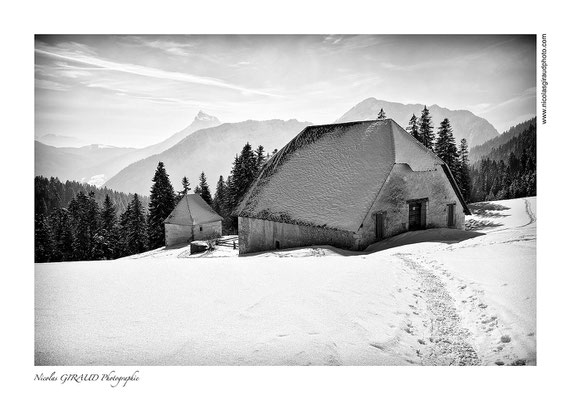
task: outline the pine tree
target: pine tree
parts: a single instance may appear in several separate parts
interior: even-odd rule
[[[257,176],[258,172],[256,165],[256,157],[249,143],[246,143],[241,152],[240,156],[236,156],[234,162],[232,170],[229,178],[228,191],[228,197],[227,206],[228,214],[231,214],[239,204],[245,194]],[[231,221],[231,225],[228,230],[234,232],[237,230],[237,217],[229,217]]]
[[[147,250],[147,243],[150,241],[147,235],[147,227],[145,215],[142,205],[137,194],[134,194],[133,199],[129,207],[129,212],[126,218],[126,230],[127,238],[126,243],[129,254],[137,254]],[[164,240],[164,234],[163,236],[163,242]]]
[[[449,161],[449,156],[448,154],[450,146],[450,134],[451,129],[449,121],[446,117],[441,123],[437,133],[436,141],[434,147],[434,151],[438,157],[448,164],[450,168],[450,164],[446,161]]]
[[[100,234],[102,241],[101,245],[103,248],[103,257],[107,259],[111,259],[117,256],[117,241],[118,235],[117,216],[115,207],[108,195],[106,195],[103,206],[103,209],[101,213],[101,225]]]
[[[101,213],[101,220],[102,228],[108,231],[112,231],[116,227],[117,221],[116,209],[109,196],[110,195],[106,195],[103,205],[103,209]]]
[[[434,151],[434,144],[433,146],[434,138],[433,128],[431,120],[433,118],[431,117],[428,109],[425,105],[420,118],[419,127],[420,142],[426,147]]]
[[[49,222],[53,236],[53,261],[68,261],[73,260],[73,242],[74,240],[72,230],[71,217],[69,211],[63,207],[51,213],[49,218]]]
[[[409,125],[406,129],[410,135],[422,143],[418,123],[418,118],[417,118],[414,113],[409,121]]]
[[[234,229],[237,228],[237,219],[231,216],[232,208],[232,192],[233,188],[232,177],[233,176],[229,175],[226,180],[225,185],[225,192],[223,200],[225,200],[221,204],[222,209],[224,213],[223,217],[225,218],[222,222],[223,233],[228,234],[233,234],[238,232]]]
[[[129,202],[124,212],[120,215],[119,220],[119,234],[118,245],[116,251],[117,257],[121,257],[130,255],[129,240],[129,225],[131,218],[132,213],[132,209],[131,202]]]
[[[255,179],[257,175],[256,162],[256,158],[249,143],[246,143],[242,150],[241,154],[235,158],[234,165],[231,174],[231,184],[229,188],[229,193],[230,197],[229,202],[230,208],[234,209],[239,203],[251,184]]]
[[[258,172],[260,171],[262,167],[266,160],[266,156],[264,154],[264,147],[261,145],[259,145],[255,152],[256,162],[256,168]]]
[[[377,119],[382,121],[386,119],[386,114],[383,109],[382,107],[377,117]]]
[[[449,167],[456,181],[459,181],[459,161],[458,163],[459,156],[450,122],[446,117],[441,123],[438,132],[438,136],[435,145],[434,151]]]
[[[461,140],[459,154],[459,177],[458,182],[461,192],[463,196],[466,201],[470,201],[471,185],[470,175],[469,168],[469,159],[468,157],[469,153],[467,140],[464,138]]]
[[[175,194],[168,175],[164,167],[163,162],[159,162],[152,181],[154,182],[152,186],[149,205],[148,232],[149,248],[154,249],[165,245],[165,231],[163,222],[173,210],[175,206]],[[140,202],[137,195],[137,200],[140,205]]]
[[[197,185],[194,189],[194,194],[198,194],[201,195],[201,189],[200,185]]]
[[[37,213],[35,217],[35,250],[34,255],[36,263],[45,262],[51,261],[53,249],[53,242],[52,235],[47,219],[44,215]]]
[[[100,218],[99,207],[95,200],[95,194],[91,192],[87,195],[80,191],[71,202],[68,208],[71,216],[74,241],[73,244],[73,250],[74,260],[91,260],[94,246],[94,238],[97,232]]]
[[[227,188],[224,179],[222,175],[220,175],[217,185],[214,199],[212,205],[213,209],[221,216],[224,217],[226,213],[225,206]]]
[[[187,177],[185,176],[184,176],[181,181],[183,189],[177,193],[176,199],[175,203],[178,203],[178,201],[188,194],[189,191],[191,190],[189,181]]]
[[[208,183],[204,171],[202,171],[199,178],[200,195],[207,204],[212,205],[212,199]]]

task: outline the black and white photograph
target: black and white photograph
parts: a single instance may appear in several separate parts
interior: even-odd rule
[[[519,366],[536,364],[536,35],[36,35],[35,40],[35,365],[390,365]]]
[[[477,3],[435,2],[314,1],[265,2],[261,0],[95,2],[56,1],[8,3],[3,13],[1,78],[3,119],[2,249],[3,373],[2,398],[81,399],[129,398],[206,399],[518,399],[560,398],[567,390],[569,274],[566,164],[571,136],[566,133],[569,84],[566,23],[564,7],[522,0],[517,5],[486,0]]]

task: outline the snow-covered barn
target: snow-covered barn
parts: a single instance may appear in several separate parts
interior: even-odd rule
[[[178,203],[174,209],[164,221],[165,229],[165,240],[166,246],[171,246],[196,240],[205,240],[220,237],[222,233],[222,222],[223,218],[214,211],[202,198],[199,194],[187,194]]]
[[[325,244],[347,249],[360,250],[377,241],[410,230],[440,227],[464,229],[464,216],[469,210],[447,165],[431,151],[424,147],[391,119],[313,126],[308,126],[269,160],[237,209],[239,224],[239,250],[241,254],[273,249]]]

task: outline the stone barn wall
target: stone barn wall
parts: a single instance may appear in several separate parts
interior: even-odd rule
[[[447,228],[448,204],[455,204],[454,228],[463,230],[465,218],[460,200],[455,193],[440,165],[436,166],[435,170],[414,172],[407,164],[395,164],[385,184],[374,202],[363,223],[363,227],[359,231],[361,238],[360,248],[364,248],[370,244],[377,241],[376,236],[376,219],[375,214],[379,212],[386,212],[385,229],[385,237],[389,237],[408,231],[409,215],[409,205],[406,201],[418,199],[427,198],[426,209],[426,228]]]
[[[239,253],[243,254],[277,249],[276,248],[276,242],[279,242],[279,248],[289,248],[316,245],[331,245],[339,248],[352,249],[356,249],[356,239],[354,234],[346,231],[284,223],[252,218],[243,217],[239,217]]]
[[[194,235],[193,240],[206,240],[221,237],[222,235],[222,221],[215,221],[215,222],[193,225],[193,231]],[[199,229],[202,228],[202,231]]]
[[[216,221],[208,223],[196,225],[191,225],[165,224],[165,240],[166,246],[171,246],[183,243],[188,243],[192,240],[206,240],[220,237],[222,234],[222,221]],[[200,229],[202,226],[202,232]]]
[[[172,246],[183,243],[188,243],[192,236],[192,225],[165,224],[165,242],[167,247]]]

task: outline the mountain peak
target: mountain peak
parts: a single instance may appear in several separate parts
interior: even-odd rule
[[[497,131],[488,121],[465,110],[453,110],[433,104],[429,106],[428,103],[426,106],[430,111],[433,123],[436,127],[444,118],[448,118],[452,124],[457,143],[463,138],[467,139],[470,146],[473,147],[499,135]],[[417,116],[421,115],[422,110],[425,106],[424,103],[410,104],[405,104],[378,99],[371,97],[362,101],[353,107],[340,118],[334,122],[338,123],[376,119],[379,109],[383,108],[387,117],[392,119],[402,127],[407,126],[413,113]]]
[[[197,121],[206,121],[219,122],[218,118],[215,117],[207,114],[200,110],[197,115],[196,115],[194,120]]]

